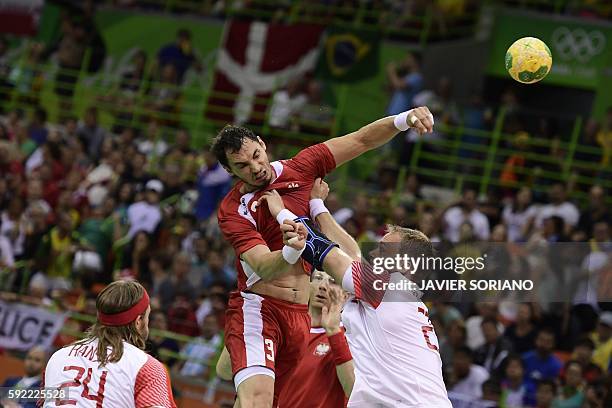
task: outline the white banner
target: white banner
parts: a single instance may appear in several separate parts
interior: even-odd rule
[[[27,305],[19,303],[11,303],[0,300],[0,348],[15,350],[26,351],[34,346],[39,345],[47,349],[50,348],[56,336],[62,327],[69,313],[54,313],[42,308]]]

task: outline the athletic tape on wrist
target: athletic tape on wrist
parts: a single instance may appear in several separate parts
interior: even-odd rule
[[[294,264],[300,259],[300,257],[306,246],[304,244],[304,246],[301,250],[297,250],[289,246],[285,245],[282,250],[282,255],[284,260],[288,263],[293,265]]]
[[[276,218],[278,223],[282,225],[285,220],[293,220],[297,218],[297,216],[287,209],[282,209],[279,213]]]
[[[315,220],[317,216],[323,213],[329,212],[329,211],[326,207],[322,199],[318,198],[314,198],[316,199],[312,199],[309,201],[310,209],[310,214],[311,220]]]
[[[400,113],[394,117],[394,124],[396,128],[400,131],[404,131],[408,130],[410,126],[408,125],[407,120],[408,116],[411,111],[411,110]]]

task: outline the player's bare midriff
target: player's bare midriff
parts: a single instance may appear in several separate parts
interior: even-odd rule
[[[250,291],[262,295],[270,296],[282,300],[299,304],[307,304],[309,297],[309,277],[304,272],[301,266],[295,265],[290,273],[276,279],[267,281],[260,281],[256,283],[251,287]]]

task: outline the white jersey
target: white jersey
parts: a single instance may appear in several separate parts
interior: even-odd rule
[[[349,400],[349,407],[377,407],[410,408],[415,407],[452,408],[442,377],[442,364],[439,352],[438,340],[428,316],[428,308],[413,294],[407,292],[397,293],[387,292],[379,305],[375,308],[365,301],[353,299],[348,301],[342,314],[342,321],[346,328],[346,334],[355,365],[355,384]],[[398,274],[391,274],[391,282],[406,278]]]
[[[46,399],[43,408],[60,407],[83,408],[143,408],[152,407],[175,408],[167,372],[160,362],[135,346],[125,342],[123,354],[119,361],[100,367],[96,355],[98,341],[94,340],[84,344],[74,344],[63,348],[54,353],[47,363],[44,378],[44,387],[55,388],[67,388],[68,398],[61,400]]]

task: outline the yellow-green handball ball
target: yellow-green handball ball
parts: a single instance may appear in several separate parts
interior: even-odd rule
[[[552,64],[552,55],[550,50],[546,44],[538,38],[532,37],[524,37],[514,42],[509,48],[506,53],[505,60],[505,66],[512,78],[519,82],[527,84],[537,82],[543,79],[550,71]]]

